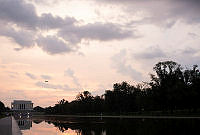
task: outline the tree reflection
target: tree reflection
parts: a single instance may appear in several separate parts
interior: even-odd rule
[[[159,134],[166,135],[180,135],[178,134],[185,135],[191,135],[195,134],[195,135],[200,133],[199,129],[200,127],[200,120],[198,119],[105,119],[101,122],[92,121],[82,122],[74,121],[69,122],[63,121],[52,121],[54,122],[49,121],[47,122],[52,124],[56,127],[62,132],[64,132],[70,129],[74,130],[77,134],[78,135],[134,135],[141,135],[139,134],[146,135],[161,135]]]
[[[38,124],[39,124],[45,120],[33,120],[33,123]]]

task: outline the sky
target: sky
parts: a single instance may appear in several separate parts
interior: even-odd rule
[[[153,66],[160,61],[172,60],[180,64],[185,68],[189,68],[195,64],[200,65],[200,0],[99,0],[0,0],[0,101],[4,102],[6,106],[10,106],[10,103],[14,100],[31,100],[36,107],[38,105],[43,107],[52,106],[62,99],[72,101],[78,93],[86,90],[91,92],[94,96],[103,94],[105,90],[112,89],[113,84],[125,81],[131,84],[135,84],[150,81],[149,74],[154,73]]]

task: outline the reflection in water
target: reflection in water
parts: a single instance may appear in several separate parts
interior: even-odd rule
[[[33,123],[38,124],[39,124],[45,120],[33,120]]]
[[[15,119],[21,131],[22,130],[30,130],[30,129],[32,126],[32,120],[28,117],[15,117]]]
[[[199,128],[200,130],[200,119],[116,119],[112,118],[108,119],[99,119],[91,118],[93,119],[85,118],[67,118],[51,117],[49,118],[33,118],[33,127],[28,131],[23,131],[24,135],[33,134],[41,135],[45,134],[52,135],[87,135],[162,135],[195,135],[200,133]]]
[[[26,119],[22,120],[17,120],[18,125],[21,131],[22,130],[26,130],[31,128],[32,126],[32,121],[29,119]]]

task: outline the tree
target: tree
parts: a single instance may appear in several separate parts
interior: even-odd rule
[[[76,96],[76,100],[80,101],[91,100],[93,98],[90,92],[88,91],[84,91],[80,93]]]
[[[186,104],[188,108],[192,109],[193,107],[194,111],[199,107],[200,107],[200,82],[199,84],[200,80],[200,72],[197,65],[194,65],[192,69],[188,69],[184,71],[184,79],[185,83],[187,86],[187,92],[185,92],[185,96],[187,100]]]
[[[41,106],[36,106],[36,108],[35,106],[33,110],[37,112],[44,112],[44,108],[40,107]]]
[[[5,111],[5,107],[4,103],[0,101],[0,113],[4,112]]]
[[[113,85],[113,91],[109,90],[106,91],[105,96],[105,100],[106,110],[111,111],[109,112],[114,112],[118,113],[127,112],[135,111],[137,110],[136,101],[136,94],[137,88],[131,85],[126,82],[121,82],[123,83],[117,83]]]
[[[76,96],[76,101],[78,101],[74,103],[78,104],[79,110],[79,112],[90,113],[91,113],[93,109],[92,106],[94,102],[94,98],[89,91],[84,91],[80,93]]]
[[[183,97],[183,93],[180,91],[185,89],[184,74],[182,70],[182,68],[178,63],[171,61],[166,61],[164,62],[158,62],[153,68],[156,73],[156,75],[151,75],[151,81],[150,85],[152,86],[153,94],[154,92],[154,97],[160,109],[165,110],[171,109],[171,111],[172,111],[178,107],[184,96]]]
[[[59,101],[54,107],[49,107],[44,110],[48,113],[70,114],[74,114],[101,113],[101,112],[118,113],[116,114],[131,112],[152,111],[156,110],[163,111],[167,111],[171,110],[171,112],[178,109],[182,109],[197,110],[200,106],[200,72],[197,65],[194,65],[193,68],[184,70],[181,65],[175,62],[171,61],[165,61],[163,62],[158,62],[152,69],[157,73],[150,75],[151,81],[148,83],[143,83],[135,85],[131,85],[126,82],[119,83],[115,83],[112,90],[106,90],[102,96],[93,96],[89,91],[85,91],[81,92],[77,95],[75,100],[69,102],[63,99]]]
[[[63,99],[59,101],[58,100],[58,104],[55,104],[54,109],[55,112],[58,113],[66,113],[67,112],[68,102],[67,100]]]

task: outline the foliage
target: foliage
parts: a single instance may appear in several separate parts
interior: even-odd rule
[[[5,107],[4,103],[0,101],[0,114],[5,111]]]
[[[155,75],[151,74],[150,76],[151,80],[149,83],[144,83],[136,85],[136,86],[128,84],[127,82],[117,83],[113,85],[113,90],[106,90],[102,96],[92,96],[89,91],[84,91],[80,93],[76,96],[76,99],[71,102],[69,102],[63,99],[56,104],[52,107],[45,108],[45,113],[62,114],[87,114],[94,113],[92,114],[107,113],[124,113],[131,112],[154,111],[165,111],[169,110],[173,113],[173,110],[182,109],[187,109],[195,111],[200,107],[200,72],[197,65],[194,65],[192,69],[183,69],[178,63],[171,61],[165,61],[163,62],[159,62],[152,68],[156,73]]]
[[[34,111],[39,112],[44,112],[45,110],[45,109],[39,106],[37,106],[33,108]]]

